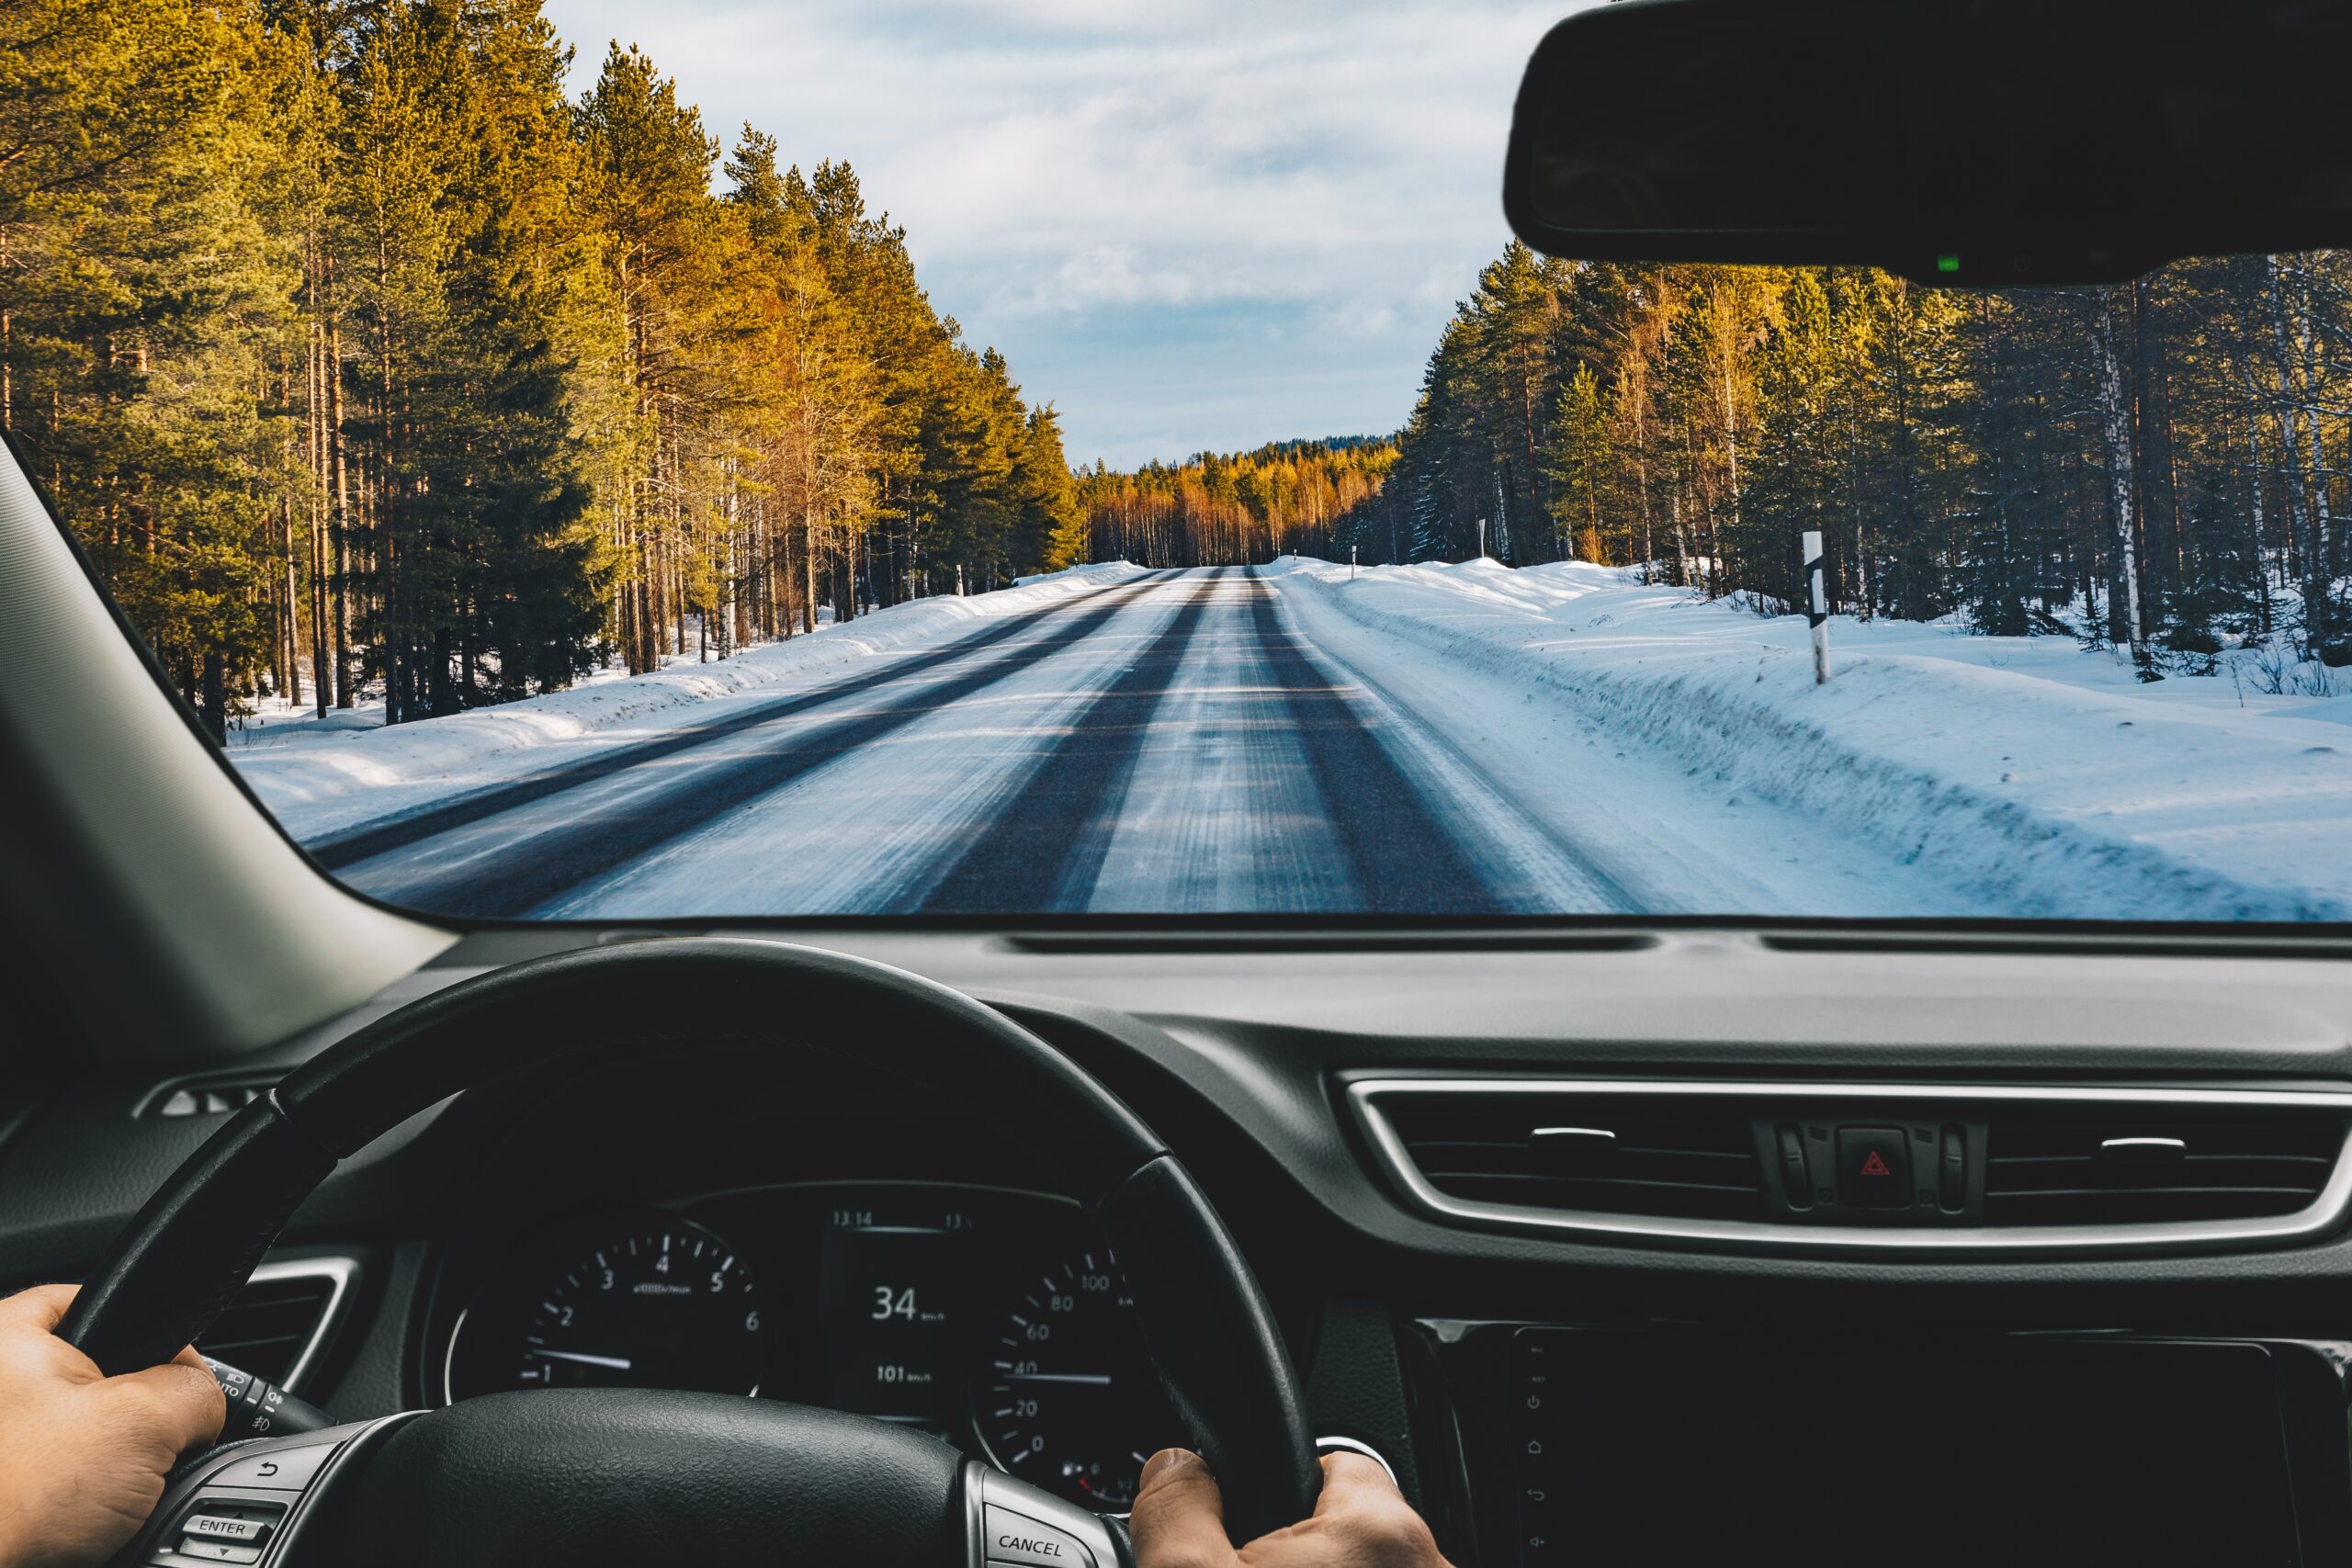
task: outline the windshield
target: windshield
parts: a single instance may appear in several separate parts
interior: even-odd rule
[[[1577,264],[1510,243],[1495,192],[1517,73],[1555,10],[1444,0],[1283,12],[1215,0],[1170,6],[600,5],[596,0],[20,0],[0,22],[0,424],[167,674],[288,832],[358,891],[455,918],[1219,914],[2343,921],[2352,901],[2352,604],[2342,513],[2352,502],[2352,259],[2333,254],[2199,259],[2113,288],[1947,292],[1864,270]]]

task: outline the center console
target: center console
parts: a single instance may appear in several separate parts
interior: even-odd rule
[[[2346,1561],[2352,1552],[2352,1469],[2346,1441],[2348,1346],[2297,1340],[2169,1338],[2116,1334],[1848,1336],[1423,1320],[1410,1329],[1424,1373],[1441,1389],[1461,1461],[1451,1487],[1430,1488],[1440,1530],[1489,1568],[1580,1568],[1587,1564],[1679,1565],[1761,1560],[1834,1564],[2304,1564]]]

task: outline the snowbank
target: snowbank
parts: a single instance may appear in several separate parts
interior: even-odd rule
[[[1683,590],[1642,584],[1633,571],[1566,562],[1515,571],[1492,562],[1363,569],[1288,558],[1263,570],[1283,589],[1386,636],[1481,669],[1501,682],[1539,684],[1569,698],[1621,742],[1648,743],[1686,766],[1781,805],[1813,812],[2018,917],[2218,920],[2352,919],[2352,750],[2342,699],[2258,694],[2238,671],[2141,685],[2121,661],[2058,638],[1991,638],[1909,623],[1832,621],[1833,681],[1814,685],[1803,617],[1763,618]]]
[[[708,664],[684,659],[657,672],[627,678],[594,680],[565,692],[394,728],[352,728],[352,715],[334,715],[323,725],[285,725],[232,739],[230,753],[240,773],[297,839],[308,839],[530,773],[536,749],[564,742],[573,747],[633,744],[701,717],[700,704],[785,683],[852,662],[889,658],[938,646],[1005,616],[1030,614],[1061,601],[1144,575],[1144,569],[1118,561],[1022,580],[1015,588],[968,596],[922,598]]]

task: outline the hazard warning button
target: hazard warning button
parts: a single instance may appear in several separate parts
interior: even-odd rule
[[[1905,1207],[1912,1201],[1907,1140],[1904,1129],[1890,1127],[1845,1127],[1838,1131],[1838,1182],[1841,1201],[1857,1206]]]

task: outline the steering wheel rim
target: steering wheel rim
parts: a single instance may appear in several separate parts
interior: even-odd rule
[[[1108,1230],[1133,1282],[1144,1338],[1177,1410],[1221,1481],[1229,1529],[1243,1540],[1311,1513],[1322,1480],[1297,1379],[1263,1293],[1204,1193],[1159,1138],[1116,1097],[1036,1035],[959,992],[899,969],[836,953],[760,940],[694,938],[586,949],[496,970],[422,998],[321,1053],[232,1119],[165,1181],[124,1230],[75,1300],[59,1332],[110,1374],[160,1362],[208,1328],[301,1202],[338,1163],[419,1111],[497,1076],[684,1040],[808,1049],[936,1085],[985,1110],[1049,1131],[1038,1152]],[[695,1025],[678,1021],[678,998],[692,998]]]

